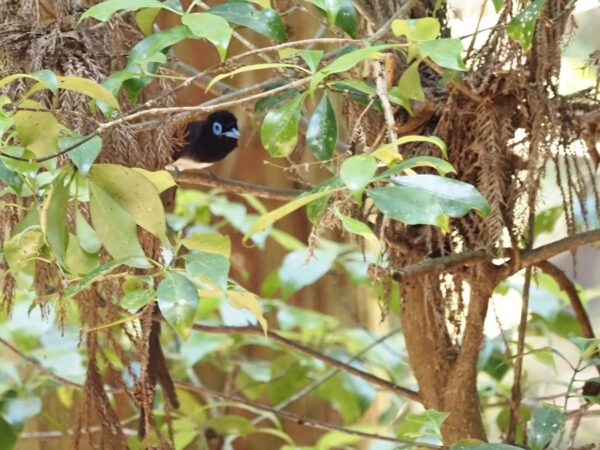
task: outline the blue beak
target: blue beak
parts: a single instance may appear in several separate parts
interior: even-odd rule
[[[240,134],[237,128],[232,128],[232,129],[223,133],[224,136],[235,139],[239,139],[240,135]]]

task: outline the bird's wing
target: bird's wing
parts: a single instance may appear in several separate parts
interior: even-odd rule
[[[184,130],[180,139],[181,144],[176,145],[172,157],[174,161],[187,155],[193,155],[192,143],[196,143],[198,139],[205,121],[196,121],[194,122],[190,122],[186,125]]]

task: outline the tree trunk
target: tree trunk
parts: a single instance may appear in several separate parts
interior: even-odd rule
[[[435,300],[442,300],[439,276],[423,275],[403,283],[403,300],[401,317],[409,358],[418,383],[423,405],[427,408],[450,413],[442,427],[443,443],[448,445],[460,439],[471,438],[486,440],[486,435],[482,420],[477,389],[477,360],[479,351],[483,341],[483,329],[488,303],[494,288],[493,265],[486,269],[489,276],[478,278],[470,277],[470,293],[466,326],[460,346],[455,345],[451,340],[440,303]]]

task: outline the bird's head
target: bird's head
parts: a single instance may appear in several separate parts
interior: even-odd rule
[[[231,112],[222,110],[212,113],[206,119],[201,121],[189,122],[187,125],[185,140],[181,155],[175,157],[177,160],[180,156],[198,162],[215,162],[223,159],[236,148],[240,135],[237,125],[237,119]]]
[[[230,111],[218,111],[209,115],[206,121],[205,132],[211,134],[213,138],[222,141],[223,143],[228,142],[235,147],[240,135],[237,125],[237,119]]]

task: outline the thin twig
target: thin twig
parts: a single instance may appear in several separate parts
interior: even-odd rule
[[[276,408],[261,403],[250,401],[240,397],[226,394],[205,388],[196,386],[181,382],[174,383],[180,388],[203,395],[217,398],[246,405],[256,409],[274,414],[284,419],[292,421],[300,425],[305,425],[314,428],[329,431],[335,431],[351,435],[359,436],[364,438],[385,441],[400,444],[409,444],[417,448],[442,449],[443,447],[431,444],[420,443],[399,439],[395,437],[364,432],[347,428],[332,424],[323,422],[290,412],[276,409]]]
[[[195,189],[200,186],[217,188],[229,192],[239,194],[249,194],[261,198],[284,201],[288,201],[300,195],[309,191],[304,189],[275,188],[267,186],[248,183],[230,179],[223,178],[209,172],[203,171],[193,171],[189,170],[181,173],[173,172],[172,174],[178,185],[183,188]]]
[[[332,368],[327,373],[322,376],[298,391],[287,399],[281,402],[274,407],[276,409],[281,410],[303,397],[342,371],[338,368]],[[347,364],[351,364],[356,361],[362,356],[378,345],[401,331],[400,329],[395,329],[365,347],[345,363]],[[256,425],[265,419],[264,415],[252,420],[253,425]]]
[[[339,361],[311,348],[290,339],[284,337],[272,331],[268,331],[266,336],[270,339],[278,343],[331,365],[379,387],[415,401],[420,401],[419,393],[356,368],[348,364]],[[198,324],[194,324],[193,329],[197,331],[222,334],[250,334],[264,336],[263,330],[257,327],[251,326],[211,326]]]
[[[70,386],[78,389],[82,389],[85,387],[80,384],[67,379],[61,376],[56,374],[49,369],[43,366],[41,362],[34,358],[24,353],[17,348],[5,339],[0,338],[0,343],[2,344],[18,355],[18,356],[37,368],[41,372],[49,376],[62,384]]]

